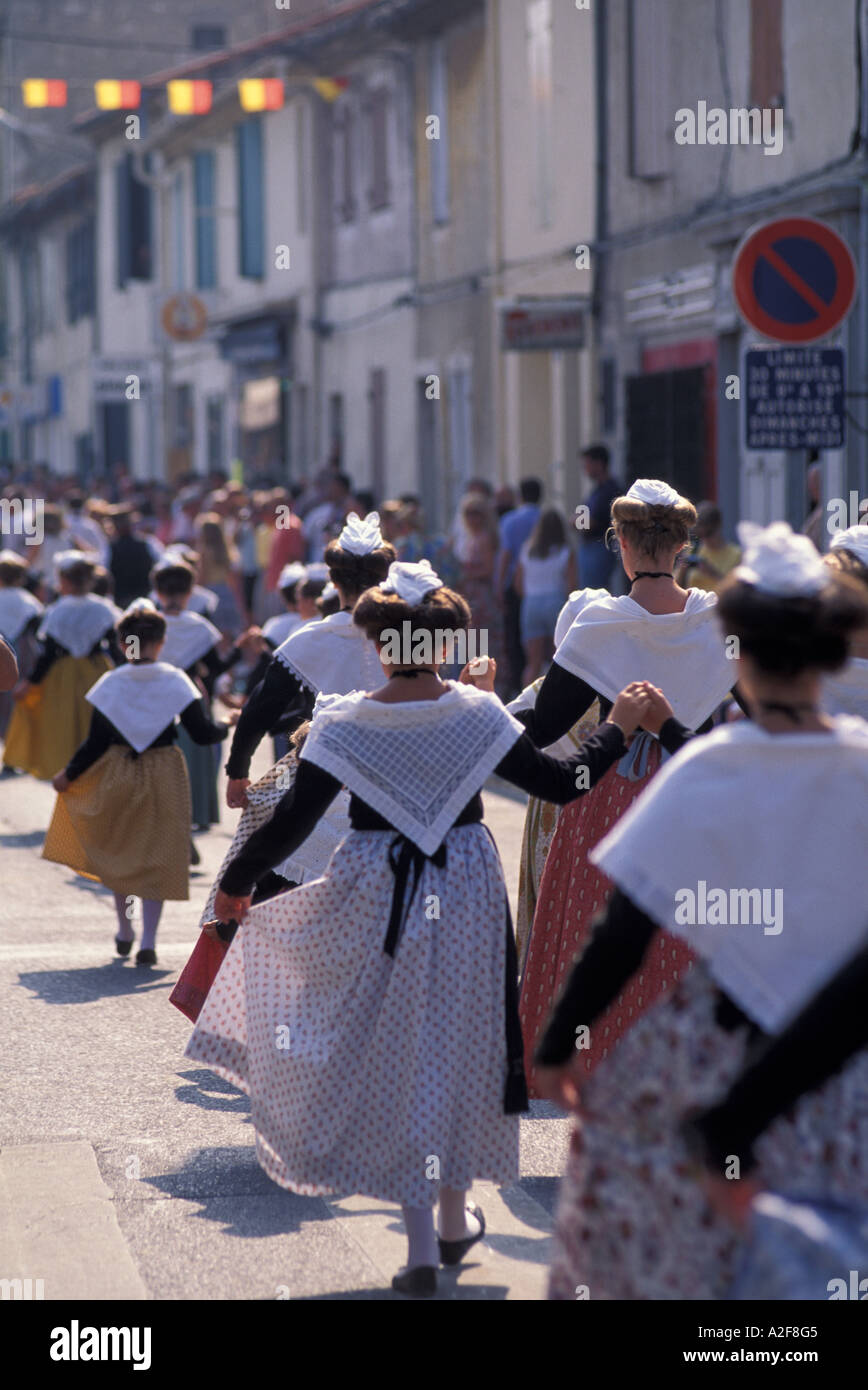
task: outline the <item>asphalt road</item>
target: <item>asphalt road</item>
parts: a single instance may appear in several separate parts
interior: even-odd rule
[[[41,1279],[44,1299],[391,1299],[390,1278],[404,1260],[402,1224],[395,1208],[364,1197],[328,1200],[291,1195],[270,1182],[255,1162],[247,1098],[206,1068],[182,1057],[190,1026],[167,999],[195,939],[199,914],[238,815],[223,808],[223,823],[197,839],[203,863],[192,879],[190,903],[167,903],[158,934],[158,967],[146,970],[113,956],[114,910],[110,893],[39,857],[54,797],[51,786],[22,777],[0,781],[3,908],[0,912],[0,997],[5,1063],[0,1081],[0,1279]],[[557,1180],[563,1168],[569,1123],[547,1104],[535,1101],[532,1116],[522,1120],[522,1180],[508,1190],[478,1183],[473,1194],[485,1211],[489,1234],[459,1273],[441,1274],[441,1299],[535,1299],[543,1296]],[[521,797],[486,792],[486,817],[500,848],[514,904],[524,808]]]

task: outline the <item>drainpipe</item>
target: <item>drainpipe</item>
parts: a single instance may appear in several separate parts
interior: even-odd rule
[[[857,328],[854,357],[854,368],[850,376],[860,394],[868,390],[868,179],[864,170],[860,181],[858,246],[857,253],[859,281],[857,308]],[[868,149],[868,0],[862,0],[861,13],[861,42],[862,64],[860,102],[860,150],[863,160]],[[858,434],[858,457],[856,485],[861,499],[868,494],[868,435],[864,432],[868,427],[868,397],[861,395],[850,398],[855,407],[853,413],[860,423],[863,431]]]

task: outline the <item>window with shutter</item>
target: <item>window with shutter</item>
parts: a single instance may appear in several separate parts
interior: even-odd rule
[[[374,211],[388,207],[391,199],[388,171],[388,105],[389,99],[387,91],[381,88],[374,91],[368,100],[370,167],[371,180],[369,192],[369,206]]]
[[[257,115],[236,126],[236,139],[238,174],[239,272],[242,277],[260,279],[264,274],[264,194],[262,121]]]
[[[629,158],[631,176],[638,178],[660,178],[669,172],[676,103],[671,101],[669,7],[668,0],[630,0],[628,39]]]
[[[335,222],[344,224],[352,222],[355,217],[352,123],[353,119],[352,108],[345,104],[334,112],[333,135],[334,198]]]
[[[116,284],[122,290],[131,279],[150,280],[152,273],[151,190],[134,176],[133,155],[129,154],[116,165]],[[145,166],[149,165],[150,157],[145,156]]]
[[[551,226],[553,197],[552,144],[553,137],[552,124],[552,21],[551,0],[529,0],[527,8],[527,48],[529,81],[530,149],[531,166],[534,172],[534,198],[539,228]]]
[[[439,226],[450,222],[449,138],[448,113],[448,72],[445,41],[441,38],[432,42],[429,54],[429,97],[428,114],[437,116],[439,120],[439,138],[428,142],[431,195],[431,214],[433,222]]]
[[[761,108],[783,106],[784,85],[782,35],[782,0],[751,0],[750,25],[751,56],[750,61],[750,105]]]
[[[130,156],[125,156],[115,167],[116,221],[116,286],[123,290],[131,277],[132,254],[131,249],[131,198],[130,189],[132,168]]]
[[[67,322],[71,324],[93,313],[95,308],[95,230],[93,217],[85,221],[67,233],[65,244],[66,280],[65,290]]]
[[[196,286],[200,289],[214,289],[217,283],[217,248],[216,237],[217,229],[215,199],[215,153],[211,150],[197,152],[193,158],[195,255],[196,267]]]

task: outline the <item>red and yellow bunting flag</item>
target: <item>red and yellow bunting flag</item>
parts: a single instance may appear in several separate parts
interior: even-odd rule
[[[329,102],[334,102],[349,85],[349,78],[316,77],[312,79],[312,84],[319,95]]]
[[[141,85],[138,81],[126,80],[106,80],[98,80],[95,84],[95,93],[96,103],[99,108],[107,110],[120,109],[131,109],[139,107],[141,103]]]
[[[24,105],[28,107],[64,107],[67,103],[67,84],[65,80],[55,79],[33,79],[24,79],[21,84]]]
[[[212,82],[205,80],[192,80],[180,79],[167,82],[169,110],[176,114],[203,114],[210,111],[212,102]]]
[[[240,103],[243,110],[250,112],[277,110],[284,106],[284,84],[280,78],[251,78],[239,80],[238,85]]]

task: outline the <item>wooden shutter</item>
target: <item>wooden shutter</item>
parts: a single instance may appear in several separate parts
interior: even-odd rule
[[[751,47],[750,94],[751,105],[762,109],[782,105],[784,88],[782,36],[782,0],[751,0],[750,25]]]
[[[215,198],[215,156],[212,150],[196,152],[193,162],[194,188],[194,219],[196,270],[196,287],[202,289],[215,288],[217,283]]]
[[[369,201],[372,211],[387,207],[390,202],[390,191],[388,175],[388,92],[381,88],[373,91],[369,99],[369,137],[371,183],[369,193]]]
[[[236,127],[238,175],[239,275],[248,278],[262,278],[264,273],[264,205],[262,121],[257,115]]]
[[[670,81],[670,0],[630,0],[629,19],[629,64],[627,90],[629,104],[630,174],[638,178],[658,178],[669,172],[674,128],[674,105],[671,100]]]
[[[115,167],[116,237],[116,283],[118,288],[123,289],[131,277],[132,259],[131,220],[131,156],[126,155]]]

